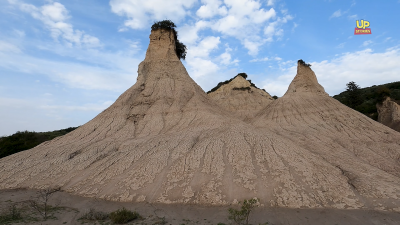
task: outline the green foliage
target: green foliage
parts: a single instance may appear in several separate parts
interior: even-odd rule
[[[297,61],[299,62],[297,63],[301,63],[299,64],[309,67],[311,67],[311,64],[307,64],[301,59]]]
[[[275,100],[279,98],[275,95],[271,97],[275,99]]]
[[[236,76],[241,76],[245,79],[247,79],[247,75],[248,76],[246,73],[240,73]]]
[[[118,224],[123,224],[139,218],[140,218],[140,215],[136,212],[137,211],[133,212],[124,208],[118,210],[117,211],[111,212],[109,216],[112,222]]]
[[[5,211],[1,213],[0,218],[0,224],[5,224],[13,222],[17,222],[23,219],[22,215],[21,214],[21,210],[14,204],[10,206],[9,206]]]
[[[354,82],[352,81],[346,84],[347,88],[346,91],[348,92],[348,96],[347,103],[350,107],[354,109],[357,106],[362,103],[361,96],[360,87]]]
[[[30,149],[46,141],[52,140],[56,137],[64,135],[76,129],[78,127],[70,127],[70,128],[48,132],[37,132],[23,131],[19,131],[12,135],[0,138],[0,158],[2,158],[15,153],[25,150]]]
[[[396,82],[380,85],[374,85],[370,87],[361,88],[354,82],[349,82],[346,86],[346,91],[334,96],[333,97],[342,103],[364,114],[372,119],[377,120],[378,116],[376,105],[381,103],[387,96],[396,101],[400,101],[400,82]]]
[[[176,25],[170,20],[162,20],[164,21],[159,21],[154,23],[151,28],[151,30],[164,29],[168,30],[172,30],[174,34],[175,39],[175,43],[176,53],[179,59],[181,59],[185,60],[187,52],[187,47],[183,43],[178,40],[178,34],[176,30],[175,31]]]
[[[240,225],[245,224],[249,224],[248,222],[251,211],[256,207],[259,202],[260,201],[256,198],[252,198],[254,199],[244,200],[242,204],[241,203],[241,208],[242,209],[238,210],[231,208],[228,209],[229,215],[229,219],[234,221],[235,223]]]
[[[176,39],[175,45],[176,43],[176,53],[179,59],[181,59],[185,60],[187,52],[187,47],[181,42],[176,38],[175,41]]]
[[[391,93],[391,90],[388,88],[384,86],[380,87],[376,90],[377,96],[378,94],[377,100],[380,104],[382,102],[387,98],[385,97],[390,97]]]
[[[162,20],[164,21],[159,21],[154,23],[151,28],[151,30],[164,29],[168,29],[168,30],[176,28],[176,25],[170,20]]]
[[[98,221],[99,220],[106,220],[110,217],[109,216],[107,213],[99,211],[94,210],[96,209],[90,208],[89,211],[88,211],[82,215],[79,219],[82,220]]]
[[[208,94],[213,92],[219,89],[221,86],[229,83],[238,76],[242,76],[245,80],[247,78],[247,74],[245,73],[240,73],[238,74],[234,77],[230,79],[223,82],[219,82],[217,86],[213,88],[209,91],[206,93]],[[259,88],[255,86],[255,84],[250,81],[252,80],[247,80],[250,82],[250,86],[254,87],[255,88],[259,89]],[[243,89],[235,89],[234,87],[234,90],[241,90]],[[244,89],[243,90],[248,90],[248,88]],[[262,90],[266,91],[263,89],[262,89]]]

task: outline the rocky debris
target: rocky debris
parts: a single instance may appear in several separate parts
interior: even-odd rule
[[[169,30],[152,30],[150,43],[145,59],[139,66],[137,82],[119,97],[116,102],[89,122],[68,134],[25,151],[0,159],[0,189],[61,187],[63,191],[82,196],[127,202],[174,203],[208,205],[227,205],[244,199],[259,198],[261,205],[296,208],[321,208],[325,207],[345,209],[361,208],[400,211],[400,133],[393,130],[343,105],[326,94],[310,68],[299,64],[298,73],[284,96],[266,106],[251,121],[245,122],[217,104],[191,79],[174,51],[174,37]],[[246,83],[239,78],[238,83]],[[247,88],[239,85],[235,88]]]
[[[389,97],[388,97],[381,103],[383,104],[376,104],[376,105],[378,112],[378,122],[379,122],[395,130],[400,132],[400,105],[398,104]]]
[[[232,114],[245,121],[254,117],[261,109],[265,107],[269,104],[274,100],[269,94],[269,93],[256,87],[245,77],[241,75],[237,75],[232,79],[224,84],[220,85],[217,89],[211,92],[208,92],[208,96],[215,101],[218,105],[227,110],[231,112]]]

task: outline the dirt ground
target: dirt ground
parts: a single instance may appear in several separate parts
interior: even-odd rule
[[[19,189],[17,190],[0,190],[0,208],[1,212],[5,212],[10,205],[15,204],[22,210],[22,214],[27,218],[22,221],[13,224],[112,224],[110,220],[99,222],[87,221],[79,220],[80,217],[91,208],[98,211],[111,212],[124,207],[128,209],[137,211],[144,219],[131,221],[129,224],[170,224],[174,225],[209,224],[232,224],[228,219],[228,207],[214,206],[178,205],[139,203],[125,203],[108,201],[71,195],[64,192],[57,192],[52,195],[49,201],[50,205],[59,207],[51,211],[52,217],[44,222],[40,217],[39,214],[34,212],[27,204],[27,200],[35,199],[38,191],[34,190]],[[301,225],[306,224],[325,225],[356,225],[379,224],[396,225],[400,224],[400,213],[394,212],[367,210],[348,210],[326,209],[296,209],[265,207],[261,207],[255,209],[250,216],[250,224],[267,224]]]

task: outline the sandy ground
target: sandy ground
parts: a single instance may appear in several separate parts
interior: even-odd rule
[[[33,221],[32,219],[16,224],[82,224],[85,222],[79,219],[88,209],[93,208],[98,211],[111,212],[124,207],[128,209],[137,211],[144,219],[128,223],[131,224],[161,224],[161,218],[165,217],[166,224],[180,225],[199,224],[216,224],[220,223],[231,224],[228,218],[228,207],[212,206],[154,204],[144,203],[125,203],[108,201],[71,195],[64,192],[56,192],[50,198],[49,203],[54,206],[63,207],[53,212],[55,218],[45,220]],[[296,209],[265,207],[255,208],[251,215],[251,224],[285,224],[291,225],[300,224],[330,225],[381,224],[400,224],[400,213],[393,212],[366,210],[348,210],[326,209]],[[34,212],[27,206],[26,201],[34,198],[38,195],[36,190],[17,189],[19,190],[0,190],[0,208],[2,212],[12,204],[16,204],[25,210],[23,214],[39,218],[39,214],[30,214]],[[111,224],[110,220],[102,222],[86,222],[86,224]]]

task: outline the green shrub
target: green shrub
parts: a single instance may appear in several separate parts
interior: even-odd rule
[[[96,209],[91,208],[79,218],[82,220],[89,220],[93,221],[102,220],[106,220],[110,217],[109,216],[107,213],[99,211],[94,210]]]
[[[12,222],[16,222],[22,219],[22,217],[20,209],[14,204],[10,206],[9,206],[6,211],[1,213],[0,218],[0,224],[6,224]]]
[[[308,67],[312,67],[311,66],[310,64],[306,64],[305,61],[304,62],[301,58],[299,61],[298,59],[298,63],[300,63],[300,64]]]
[[[256,198],[255,198],[248,200],[244,200],[242,204],[241,203],[241,208],[242,209],[238,210],[231,208],[228,209],[229,215],[229,219],[234,221],[235,223],[240,225],[243,224],[248,224],[249,217],[251,212],[256,206],[259,202],[260,201]]]
[[[118,210],[117,211],[111,212],[109,216],[112,222],[118,224],[123,224],[139,218],[140,218],[140,215],[136,212],[137,211],[133,212],[124,208]]]

